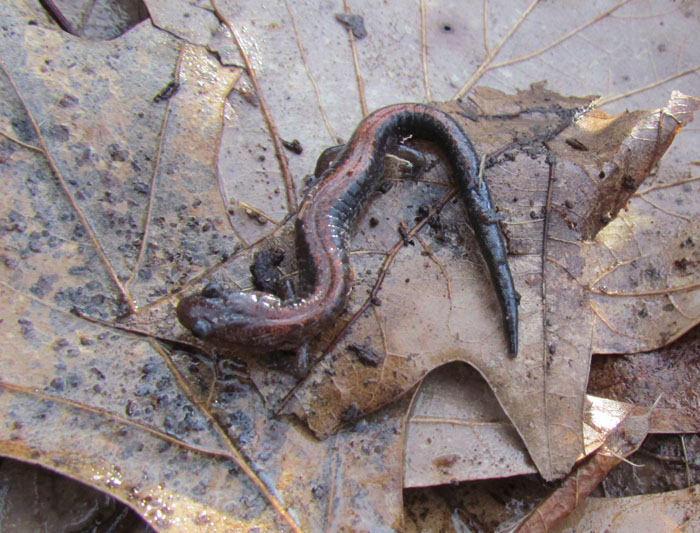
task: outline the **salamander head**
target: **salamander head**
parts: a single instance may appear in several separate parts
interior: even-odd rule
[[[245,293],[236,291],[224,291],[217,283],[210,283],[198,294],[187,296],[180,301],[177,308],[177,316],[182,325],[191,331],[193,335],[201,339],[220,344],[255,345],[260,328],[268,319],[271,311],[280,306],[280,299],[270,294],[254,291]]]

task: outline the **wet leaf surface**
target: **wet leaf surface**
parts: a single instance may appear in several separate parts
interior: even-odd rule
[[[505,234],[515,255],[510,261],[516,287],[521,296],[520,353],[514,361],[508,357],[497,305],[473,244],[467,241],[468,256],[422,234],[417,236],[415,246],[402,249],[377,295],[382,305],[367,309],[353,300],[348,308],[362,313],[332,346],[303,386],[294,391],[294,411],[306,420],[316,433],[325,436],[346,420],[349,412],[360,414],[371,411],[412,387],[429,369],[454,360],[468,361],[484,376],[529,449],[530,454],[544,478],[554,478],[567,471],[583,448],[582,427],[583,397],[597,320],[605,321],[596,298],[598,290],[587,271],[600,274],[600,256],[604,254],[619,261],[620,252],[605,241],[586,241],[586,232],[600,229],[600,208],[614,217],[618,206],[629,198],[672,139],[674,130],[659,119],[675,114],[673,121],[692,118],[685,110],[697,107],[697,101],[677,95],[665,110],[606,118],[607,128],[594,127],[605,140],[605,149],[593,150],[597,139],[585,138],[591,147],[586,164],[569,161],[563,138],[572,136],[588,115],[571,127],[546,131],[526,119],[530,108],[537,108],[539,117],[565,108],[566,103],[538,87],[509,98],[488,90],[488,97],[503,101],[501,109],[521,105],[517,114],[523,129],[522,141],[500,156],[504,159],[493,173],[485,170],[495,201],[505,217]],[[670,321],[654,323],[666,329],[658,334],[674,339],[697,322],[699,295],[697,281],[700,271],[685,275],[686,304]],[[379,367],[358,366],[355,355],[346,349],[346,343],[370,343],[385,356]],[[479,121],[466,126],[481,153],[493,153],[494,146],[482,147]],[[620,299],[605,303],[616,320],[628,318]],[[547,141],[553,152],[539,155],[529,146],[535,139]],[[678,247],[694,229],[694,223],[682,226]],[[607,193],[609,180],[617,182],[618,196]],[[458,225],[457,219],[440,211],[444,223]],[[517,182],[503,179],[528,168]],[[642,135],[657,136],[650,148]],[[696,261],[694,251],[683,250],[690,262]],[[418,289],[411,289],[411,280],[420,279]],[[665,252],[657,261],[672,262]],[[653,123],[659,126],[653,133],[647,133]],[[523,198],[522,190],[537,191]],[[409,295],[417,292],[420,297],[407,301]],[[359,297],[367,303],[365,289]],[[626,192],[623,180],[631,180]],[[599,173],[609,174],[602,182]]]
[[[465,48],[480,49],[481,32],[448,4],[427,9],[424,18],[432,48],[422,62],[419,8],[354,6],[369,32],[359,47],[334,18],[337,8],[284,4],[265,11],[253,3],[147,2],[152,17],[112,41],[92,42],[62,32],[33,4],[12,1],[0,8],[0,165],[7,187],[0,205],[2,224],[2,414],[0,453],[62,472],[124,500],[157,528],[390,529],[401,526],[405,420],[413,387],[426,373],[448,361],[468,361],[485,377],[544,478],[565,474],[582,449],[582,414],[590,351],[631,352],[662,346],[697,324],[697,181],[689,167],[693,130],[683,130],[659,167],[655,166],[682,124],[689,122],[695,101],[675,94],[660,114],[638,111],[608,116],[595,109],[571,126],[570,117],[592,97],[566,98],[558,94],[618,93],[673,77],[681,87],[695,67],[682,64],[628,85],[566,81],[537,56],[575,57],[561,40],[528,60],[527,75],[497,61],[516,55],[530,29],[524,6],[499,11],[503,20],[490,20],[492,45],[480,61],[463,53]],[[498,308],[471,233],[454,199],[440,152],[423,143],[433,168],[417,179],[403,179],[402,164],[390,164],[386,178],[394,187],[375,198],[352,241],[355,287],[349,309],[313,348],[319,364],[299,387],[288,373],[290,358],[215,351],[198,343],[177,324],[173,311],[179,297],[212,280],[250,288],[249,268],[254,252],[282,247],[286,252],[280,274],[293,278],[297,269],[289,220],[320,150],[350,135],[365,110],[402,100],[448,100],[457,89],[470,97],[444,106],[462,120],[486,162],[485,174],[501,213],[521,301],[523,351],[515,361],[506,357]],[[610,33],[609,24],[651,32],[617,17],[623,3],[586,6],[582,28],[540,6],[532,13],[594,41]],[[631,109],[657,108],[669,99],[669,85],[648,101],[633,95],[623,102]],[[692,7],[682,6],[673,22],[678,35],[697,24]],[[283,407],[302,416],[322,442],[292,418],[272,416]],[[434,93],[419,86],[422,64],[431,74]],[[670,431],[687,429],[694,420],[675,415]],[[368,291],[377,286],[376,298],[362,311]],[[298,138],[302,153],[281,147]],[[426,209],[439,211],[439,219],[424,220]],[[560,60],[558,70],[583,69]],[[410,233],[405,246],[398,230],[402,225]],[[534,84],[545,77],[556,92]],[[649,13],[655,27],[667,15]],[[354,49],[363,70],[352,70]],[[473,88],[475,81],[504,89]],[[457,72],[477,72],[466,82]]]

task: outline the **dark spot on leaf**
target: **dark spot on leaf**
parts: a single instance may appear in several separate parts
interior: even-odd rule
[[[58,101],[58,105],[63,108],[69,108],[74,106],[78,104],[79,103],[79,99],[78,98],[71,95],[66,94]]]
[[[84,265],[80,266],[74,266],[68,269],[68,273],[73,276],[84,276],[89,273],[90,273],[91,269],[87,266]]]
[[[687,258],[684,257],[684,258],[677,260],[674,261],[674,265],[677,269],[682,271],[685,272],[688,267],[690,263]]]
[[[580,141],[574,138],[567,138],[565,141],[567,145],[568,145],[575,150],[582,151],[588,151],[588,147],[585,145]]]
[[[50,387],[57,391],[63,391],[65,388],[65,383],[63,379],[59,377],[53,379],[50,383]]]
[[[285,148],[298,155],[303,152],[303,148],[300,141],[297,139],[293,139],[292,141],[282,140],[282,143]]]
[[[69,341],[64,338],[62,338],[55,341],[52,346],[53,350],[57,352],[62,350],[70,345]]]
[[[353,402],[341,413],[340,418],[341,422],[348,422],[353,420],[359,417],[362,413],[359,408],[358,404]]]
[[[384,355],[376,352],[369,346],[364,346],[353,343],[347,346],[348,350],[354,353],[363,365],[373,367],[377,367],[384,359]]]
[[[433,460],[433,464],[434,464],[436,468],[443,469],[447,469],[454,465],[460,458],[459,454],[448,454],[437,457]]]
[[[28,340],[34,337],[35,333],[32,322],[28,320],[20,317],[17,321],[20,326],[21,326],[20,331],[21,334],[24,339]]]
[[[107,146],[107,152],[109,156],[112,161],[124,162],[128,159],[129,155],[128,151],[124,150],[118,144],[114,143]]]
[[[357,39],[362,39],[367,36],[367,32],[364,23],[363,17],[359,15],[342,13],[337,13],[335,16],[336,20],[352,31],[353,36]]]
[[[179,88],[179,83],[172,81],[157,94],[154,96],[153,101],[155,103],[159,103],[159,102],[168,100],[175,95]]]
[[[384,180],[378,185],[377,190],[383,194],[385,194],[391,190],[393,186],[393,182],[389,180]]]
[[[70,137],[70,132],[69,128],[64,125],[58,125],[54,124],[47,129],[46,133],[47,137],[49,137],[59,142],[67,142]]]
[[[35,131],[30,121],[26,119],[13,118],[10,123],[11,123],[13,129],[17,136],[21,141],[28,142],[35,138]]]

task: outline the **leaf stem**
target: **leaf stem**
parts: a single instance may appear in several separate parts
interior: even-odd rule
[[[243,59],[246,66],[246,71],[254,88],[259,101],[260,107],[272,140],[283,178],[286,194],[288,212],[293,214],[297,209],[297,203],[296,192],[286,156],[281,141],[278,128],[273,120],[259,83],[255,69],[233,26],[226,16],[221,12],[216,3],[215,0],[211,0],[211,5],[217,18],[227,27]]]

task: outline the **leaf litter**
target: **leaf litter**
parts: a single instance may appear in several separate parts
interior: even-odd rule
[[[128,428],[136,428],[141,438],[152,437],[154,442],[137,445],[137,448],[160,450],[156,444],[169,443],[190,454],[202,453],[215,461],[235,463],[236,450],[231,448],[231,434],[237,433],[232,441],[243,445],[254,433],[256,442],[274,442],[282,427],[284,450],[291,458],[303,451],[310,456],[309,450],[325,450],[332,471],[343,479],[359,476],[357,486],[372,486],[386,494],[386,483],[394,486],[393,503],[383,509],[383,515],[372,515],[373,507],[365,509],[356,500],[354,505],[342,507],[346,512],[328,513],[339,508],[329,506],[312,510],[304,525],[320,523],[321,517],[352,521],[351,510],[356,509],[355,520],[370,520],[370,524],[386,523],[395,527],[395,517],[401,515],[400,474],[387,481],[386,465],[397,464],[393,472],[401,472],[401,413],[406,411],[406,403],[398,405],[393,420],[390,414],[378,414],[380,427],[372,434],[372,424],[360,422],[353,430],[341,433],[349,444],[346,452],[332,456],[326,444],[318,444],[284,422],[268,419],[269,413],[261,403],[250,398],[250,385],[222,381],[219,368],[203,359],[193,361],[181,352],[170,353],[163,346],[86,322],[67,314],[76,307],[82,315],[110,320],[130,307],[139,311],[129,326],[167,340],[191,341],[183,336],[172,319],[173,298],[165,297],[187,280],[195,280],[204,274],[218,276],[229,282],[239,280],[242,287],[248,285],[247,268],[250,252],[239,253],[237,248],[270,234],[265,243],[286,242],[289,249],[288,231],[276,225],[283,221],[285,191],[278,191],[271,198],[276,209],[254,208],[261,213],[272,213],[270,221],[279,220],[273,229],[262,227],[263,232],[243,221],[254,229],[244,232],[238,227],[237,208],[242,203],[221,202],[221,184],[218,184],[213,170],[211,139],[218,140],[222,101],[240,74],[239,70],[228,71],[208,62],[202,51],[188,45],[178,45],[174,39],[162,36],[145,24],[126,35],[140,44],[154,38],[155,46],[169,42],[165,49],[169,55],[168,60],[154,63],[161,65],[160,78],[149,78],[150,85],[137,87],[141,95],[122,94],[124,89],[117,90],[121,79],[99,76],[108,93],[93,90],[87,96],[71,94],[63,85],[69,80],[55,74],[65,65],[70,67],[71,60],[90,56],[96,53],[75,52],[80,41],[69,41],[68,46],[52,30],[30,24],[27,28],[39,32],[29,41],[44,45],[30,59],[35,58],[38,72],[42,72],[46,91],[40,97],[32,90],[33,80],[17,66],[28,59],[18,57],[13,65],[3,64],[7,79],[17,91],[3,84],[14,118],[3,118],[3,131],[12,132],[12,138],[2,146],[4,159],[26,166],[17,175],[34,175],[34,182],[27,181],[31,192],[28,199],[25,188],[5,199],[18,200],[7,210],[11,237],[15,240],[11,249],[17,255],[6,257],[5,262],[14,275],[4,281],[6,301],[15,303],[5,309],[13,315],[3,323],[15,321],[18,310],[25,309],[11,336],[5,339],[16,353],[18,342],[34,347],[17,353],[34,372],[38,355],[48,353],[41,361],[45,366],[54,360],[55,370],[49,364],[35,376],[37,384],[25,383],[23,377],[32,373],[14,360],[2,382],[14,393],[7,401],[16,402],[16,409],[2,411],[27,413],[32,421],[48,415],[47,431],[59,424],[50,420],[64,420],[75,415],[95,441],[112,442],[111,435],[131,436]],[[366,230],[359,232],[352,245],[357,246],[354,257],[363,260],[355,267],[358,284],[353,294],[361,296],[362,284],[376,286],[376,272],[388,272],[379,294],[380,307],[374,302],[352,327],[348,341],[356,334],[362,346],[373,344],[378,352],[387,354],[383,363],[373,370],[379,371],[381,380],[373,379],[371,364],[359,369],[355,361],[347,363],[348,374],[343,365],[350,355],[343,351],[329,370],[335,373],[328,398],[328,419],[315,413],[313,401],[325,401],[314,390],[306,404],[303,398],[309,392],[303,388],[316,381],[312,378],[293,393],[295,408],[302,409],[314,428],[322,434],[336,430],[334,426],[345,424],[365,412],[371,412],[407,390],[427,371],[446,360],[470,360],[485,376],[490,371],[481,367],[497,365],[490,359],[480,367],[473,355],[483,352],[485,359],[487,338],[489,343],[501,342],[497,338],[500,331],[493,302],[474,317],[474,325],[492,324],[485,329],[490,333],[475,342],[464,328],[459,311],[478,309],[491,298],[488,284],[479,271],[479,256],[466,256],[464,251],[475,248],[468,243],[470,236],[460,229],[461,214],[450,202],[444,170],[439,167],[439,154],[433,154],[438,162],[433,176],[427,177],[423,183],[398,182],[392,197],[388,194],[383,209],[378,205],[375,218],[382,222],[381,214],[391,212],[395,220],[414,221],[424,210],[411,204],[416,198],[429,198],[435,207],[447,206],[439,211],[440,223],[429,225],[431,235],[415,231],[410,235],[420,246],[419,256],[412,250],[406,255],[402,242],[394,254],[394,263],[382,270],[382,264],[397,241],[395,228],[387,220],[372,234]],[[561,166],[577,160],[577,157],[593,151],[602,162],[606,148],[615,150],[615,142],[599,148],[590,139],[583,139],[580,131],[555,138],[560,132],[546,131],[548,126],[557,129],[557,124],[563,124],[554,105],[536,111],[554,117],[522,126],[516,123],[531,111],[525,104],[513,112],[513,96],[475,90],[477,114],[488,108],[488,102],[496,102],[496,111],[479,115],[481,121],[496,118],[490,135],[471,133],[480,153],[493,154],[493,147],[504,148],[485,177],[497,185],[501,173],[511,179],[513,175],[528,174],[539,178],[539,183],[533,183],[528,196],[521,191],[516,192],[529,199],[532,191],[537,191],[539,200],[529,204],[511,206],[503,200],[514,192],[501,177],[503,190],[494,185],[493,190],[504,208],[504,225],[515,259],[524,271],[544,272],[550,289],[557,286],[557,276],[547,277],[547,263],[538,269],[534,262],[543,231],[532,230],[537,224],[553,224],[545,233],[563,241],[571,236],[573,222],[586,228],[585,235],[594,236],[604,226],[610,227],[619,221],[604,220],[608,212],[578,211],[583,204],[596,209],[610,201],[610,205],[624,204],[623,201],[605,195],[602,187],[594,187],[603,201],[596,203],[592,198],[569,202],[578,209],[567,207],[566,199],[557,197],[555,186],[550,195],[543,195],[544,184],[558,183],[579,175],[578,184],[586,184],[586,165],[595,166],[596,157],[590,158],[589,163],[581,163],[579,157],[576,172],[561,171]],[[175,495],[161,487],[153,493],[146,490],[135,478],[124,475],[123,471],[138,471],[139,457],[122,465],[119,450],[112,450],[120,459],[111,459],[118,467],[116,471],[101,471],[109,452],[99,448],[96,454],[86,450],[86,464],[81,464],[81,459],[50,464],[40,453],[34,460],[103,488],[105,487],[140,510],[153,523],[162,528],[182,518],[202,515],[199,524],[224,524],[234,515],[271,524],[285,517],[269,510],[257,490],[276,485],[274,482],[261,481],[261,486],[246,488],[243,480],[240,500],[247,503],[248,511],[227,509],[223,514],[212,514],[206,506],[202,507],[195,496],[195,506],[185,504],[181,497],[189,493],[178,485]],[[439,309],[448,308],[448,315],[435,320],[443,329],[448,324],[445,341],[455,338],[466,347],[463,352],[453,346],[447,357],[440,353],[431,361],[424,361],[424,354],[410,346],[424,346],[425,339],[406,335],[411,328],[391,325],[390,319],[401,314],[392,312],[392,305],[405,312],[407,294],[414,298],[414,291],[405,291],[412,279],[436,284],[435,294],[443,296],[437,299]],[[605,289],[592,284],[591,292],[603,301],[621,301],[621,298],[639,298],[656,289],[662,299],[670,299],[662,281],[674,281],[665,270],[654,280],[656,285],[643,287],[641,293],[617,295],[628,288],[610,283],[610,272],[622,271],[626,259],[619,260],[622,253],[606,240],[602,250],[586,251],[596,258],[607,256],[608,271],[603,272],[592,262],[593,276],[607,276]],[[693,324],[693,276],[686,273],[694,258],[687,253],[672,257],[673,265],[685,265],[682,283],[674,293],[691,293],[691,301],[681,301],[673,295],[671,311],[677,311],[677,317],[657,328],[660,332],[643,346],[659,345],[680,335]],[[29,455],[47,451],[56,437],[45,433],[36,423],[23,424],[21,420],[9,442],[28,442],[22,449],[11,446],[6,453],[32,460]],[[252,378],[272,409],[279,405],[283,395],[279,390],[272,392],[273,385],[292,385],[284,375],[270,371],[265,361],[248,360]],[[561,459],[548,457],[544,459],[536,453],[542,448],[520,432],[542,472],[563,472],[569,469],[563,466],[573,459],[570,443],[564,445]],[[149,354],[141,374],[158,376],[155,387],[137,391],[115,387],[121,380],[129,380],[133,384],[142,378],[122,368],[125,360],[130,361],[129,367],[138,366],[135,352]],[[123,71],[125,61],[132,60],[128,52],[134,53],[128,43],[101,44],[107,63],[116,72]],[[294,472],[303,461],[291,461],[292,467],[284,468],[255,446],[245,448],[249,461],[259,473],[267,470],[261,464],[278,465],[272,469],[279,472]],[[307,494],[301,501],[307,501],[309,492],[320,499],[344,503],[358,497],[352,490],[338,500],[335,484],[320,483],[304,492]],[[116,113],[113,101],[105,96],[119,95],[136,107],[133,114],[147,122],[123,123],[123,115]],[[527,146],[545,140],[566,144],[558,147],[559,156],[554,164],[537,155],[537,146]],[[385,371],[394,372],[390,359],[407,359],[409,372],[386,381]],[[199,485],[213,487],[207,497],[215,498],[216,486],[229,486],[230,476],[223,480],[209,464],[211,481]],[[547,344],[545,350],[555,364],[561,355],[561,361],[568,364],[573,360],[561,352],[561,344]],[[87,391],[100,394],[95,380],[106,380],[114,384],[104,394],[103,407]],[[652,168],[663,151],[658,143],[640,162]],[[640,201],[658,209],[659,200],[650,196],[666,189],[639,192]],[[573,410],[559,404],[550,412],[547,423],[565,417]],[[695,214],[681,213],[662,206],[665,215],[691,224]],[[71,277],[91,280],[90,283],[63,287],[61,272],[70,272]],[[96,66],[83,68],[87,80],[81,82],[83,87],[101,87],[89,78],[101,72]],[[508,131],[517,133],[519,125],[525,136],[498,143],[493,137]],[[131,147],[138,147],[145,136],[147,146],[159,146],[152,154],[130,153]],[[370,471],[368,455],[377,469],[376,483],[369,483],[358,464]],[[344,399],[369,387],[368,403],[349,402]],[[139,224],[133,217],[135,212],[145,213],[147,239],[139,235]],[[679,226],[677,250],[692,234],[692,227]],[[47,48],[66,50],[66,57],[46,62]],[[599,322],[614,331],[624,333],[628,325],[611,328],[604,312],[596,312]],[[556,331],[556,338],[570,341],[564,325],[547,325]],[[52,250],[52,260],[61,266],[46,271],[44,250]],[[61,188],[52,190],[41,177],[47,175],[58,178]],[[512,420],[514,416],[502,397],[508,392],[491,384]],[[83,353],[93,355],[91,374],[83,367]],[[152,99],[177,85],[177,92],[156,103]],[[617,177],[624,180],[630,160],[616,161],[622,170]],[[276,488],[285,494],[295,494],[299,487],[291,488],[278,482]],[[525,91],[519,97],[547,94],[541,87]],[[466,299],[463,287],[481,287],[477,294]],[[260,147],[247,149],[257,163],[261,163]],[[574,405],[582,401],[586,375],[573,377],[584,383]],[[142,393],[149,399],[150,406],[130,400]],[[162,413],[174,409],[186,419],[172,419]],[[286,272],[294,272],[293,254],[288,254],[290,263],[282,265]],[[666,114],[675,120],[673,104],[679,101],[671,99]],[[555,205],[577,212],[569,215],[550,208]],[[693,185],[694,182],[672,181],[668,187]],[[77,140],[68,153],[61,151],[68,140]],[[233,232],[223,247],[219,244],[222,233]],[[93,143],[97,139],[104,152],[93,154]],[[65,197],[72,198],[72,207],[55,201]],[[427,286],[421,288],[421,297],[427,297],[433,290]],[[122,406],[124,415],[114,411],[114,406],[123,398]],[[322,346],[333,340],[333,332],[319,341]],[[492,115],[510,114],[514,124]],[[74,342],[74,334],[84,328],[89,331],[79,336],[80,342]],[[99,354],[110,354],[108,370]],[[36,153],[41,153],[47,160],[37,166]],[[458,111],[469,117],[474,108],[462,108]],[[105,332],[111,332],[98,342],[90,341]],[[526,334],[536,334],[537,329],[525,326]],[[309,413],[326,426],[315,426]],[[45,206],[55,206],[56,214],[47,213]],[[85,472],[91,468],[99,473],[91,478]],[[640,237],[635,239],[638,248],[647,241]],[[553,245],[549,247],[555,259],[559,250]],[[635,141],[635,135],[613,137]],[[434,271],[432,278],[424,281],[425,272]],[[194,495],[201,495],[202,489],[190,487]],[[658,250],[660,264],[668,257]],[[119,127],[115,133],[105,126],[114,124]],[[180,393],[172,396],[173,382]],[[584,98],[572,110],[590,101]],[[540,215],[555,217],[546,223]],[[323,386],[323,374],[314,387]],[[271,493],[266,497],[268,502],[277,498]],[[128,496],[119,487],[130,487]],[[176,63],[175,78],[172,77],[172,64]],[[497,107],[499,103],[508,102],[505,109]],[[78,108],[61,115],[62,109]],[[562,174],[549,174],[553,167]],[[80,442],[67,449],[80,449]],[[36,414],[38,404],[45,413]],[[571,271],[577,264],[564,265]],[[662,110],[660,119],[669,119]],[[269,191],[270,181],[262,181]],[[397,295],[396,303],[391,300],[392,293]],[[49,404],[55,412],[45,412]],[[230,427],[220,421],[230,419]],[[384,443],[378,450],[375,441]],[[191,203],[193,187],[196,199]],[[539,288],[535,279],[532,290]],[[615,316],[614,304],[609,314]],[[202,82],[211,81],[208,89]],[[58,105],[45,105],[48,102],[58,102]],[[380,389],[388,385],[389,393]],[[197,122],[192,122],[191,116],[197,116]],[[54,219],[64,223],[50,224]],[[364,272],[364,278],[357,276],[358,272]],[[249,479],[262,479],[253,474]],[[220,428],[229,427],[230,434]],[[135,496],[147,494],[142,500]],[[580,435],[574,439],[580,445]],[[599,280],[586,272],[590,279]],[[632,280],[634,273],[625,275]],[[363,452],[358,455],[355,445]],[[557,380],[548,378],[551,385]],[[150,183],[143,176],[151,176]],[[149,363],[157,364],[157,371]],[[163,396],[161,389],[169,389]],[[641,171],[634,175],[644,177]],[[395,434],[393,438],[380,437]],[[236,402],[242,402],[237,410]]]

